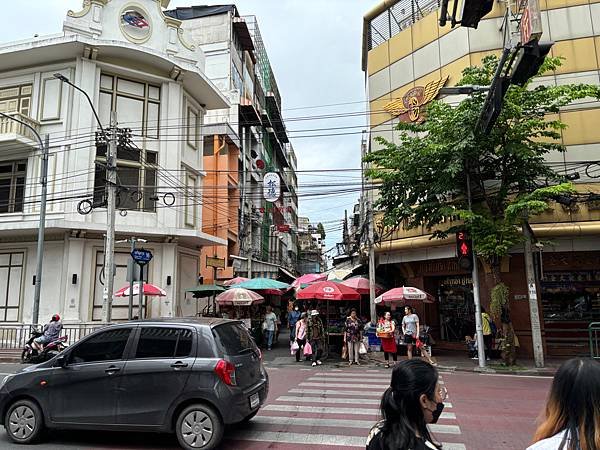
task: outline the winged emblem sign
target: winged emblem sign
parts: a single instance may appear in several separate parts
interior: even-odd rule
[[[449,76],[447,76],[438,80],[430,82],[424,87],[420,86],[412,88],[400,99],[391,102],[384,106],[384,109],[391,114],[398,117],[402,122],[420,122],[424,120],[421,108],[437,97],[441,88],[445,85],[448,80]]]

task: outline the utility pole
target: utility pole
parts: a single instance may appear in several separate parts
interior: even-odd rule
[[[368,224],[369,265],[369,283],[370,311],[371,323],[373,324],[377,323],[375,299],[375,258],[374,225],[373,203],[369,200],[368,207]]]
[[[116,199],[116,171],[117,149],[117,129],[116,112],[111,110],[110,119],[110,135],[107,143],[106,170],[107,210],[107,225],[106,240],[104,272],[105,276],[105,283],[103,292],[102,317],[104,323],[110,323],[111,319],[111,313],[114,288],[114,254]]]
[[[35,285],[32,322],[35,326],[39,320],[39,307],[41,292],[42,272],[45,236],[45,221],[47,201],[47,185],[48,163],[49,141],[49,135],[46,134],[43,148],[42,148],[41,171],[40,181],[41,187],[41,194],[40,213],[38,233],[37,252],[36,281]]]
[[[48,163],[49,141],[49,134],[46,134],[44,143],[36,129],[29,124],[10,115],[0,112],[0,116],[18,123],[27,128],[36,136],[42,153],[40,182],[42,189],[41,193],[40,214],[38,231],[37,254],[37,259],[34,296],[32,314],[32,324],[37,325],[39,318],[39,307],[41,291],[43,255],[44,251],[45,229],[45,221],[47,198],[47,181]]]
[[[528,287],[528,296],[532,335],[532,340],[535,366],[539,368],[544,367],[544,355],[539,314],[537,292],[537,287],[532,252],[532,242],[533,234],[528,222],[525,221],[522,226],[523,234],[525,238],[524,245],[524,250],[525,268]]]
[[[485,346],[483,336],[480,296],[479,284],[478,259],[474,249],[474,244],[473,237],[471,236],[473,248],[473,264],[472,273],[473,291],[475,310],[476,338],[478,351],[478,362],[480,368],[486,368]],[[468,166],[466,166],[466,176],[467,190],[468,208],[472,212],[471,184],[470,181],[470,174]]]
[[[143,310],[143,303],[144,295],[143,291],[144,281],[144,265],[140,264],[139,265],[140,272],[139,289],[139,298],[138,317],[139,321],[144,319]]]

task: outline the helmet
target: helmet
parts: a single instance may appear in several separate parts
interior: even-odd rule
[[[52,316],[51,321],[60,321],[60,316],[57,314],[56,314]]]

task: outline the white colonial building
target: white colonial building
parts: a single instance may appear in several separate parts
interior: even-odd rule
[[[0,111],[31,124],[41,135],[50,134],[48,202],[40,311],[40,320],[45,321],[54,313],[60,313],[67,323],[100,321],[102,301],[101,271],[103,264],[107,209],[103,206],[105,175],[105,150],[96,148],[95,137],[98,127],[86,97],[53,75],[58,72],[89,94],[104,126],[108,128],[111,109],[116,111],[118,126],[131,128],[132,142],[140,151],[123,149],[118,155],[119,202],[116,223],[116,240],[123,240],[133,236],[149,241],[143,246],[153,252],[154,258],[149,265],[149,281],[166,289],[167,298],[148,298],[146,316],[194,315],[197,307],[184,293],[185,288],[196,285],[200,270],[199,249],[205,245],[225,242],[201,232],[201,200],[203,148],[202,121],[207,110],[228,108],[228,102],[204,74],[204,54],[182,30],[180,21],[163,15],[169,0],[84,0],[82,11],[69,11],[60,34],[0,45]],[[31,321],[39,216],[41,152],[32,132],[14,121],[0,118],[0,322],[27,322]],[[125,285],[129,243],[117,244],[115,290]],[[127,318],[127,299],[114,299],[113,319]],[[78,202],[88,199],[94,206],[88,214],[78,213]]]

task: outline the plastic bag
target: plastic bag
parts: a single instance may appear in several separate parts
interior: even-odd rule
[[[359,354],[363,354],[361,355],[367,354],[367,349],[364,343],[365,342],[361,342],[359,348]]]
[[[312,355],[312,346],[308,342],[304,345],[304,348],[303,352],[304,356],[308,356]]]
[[[299,349],[299,345],[298,345],[297,341],[293,341],[291,344],[290,351],[291,351],[291,355],[295,355],[296,351]]]
[[[344,343],[343,347],[342,348],[341,358],[344,359],[346,359],[348,356],[348,349],[346,344]]]

